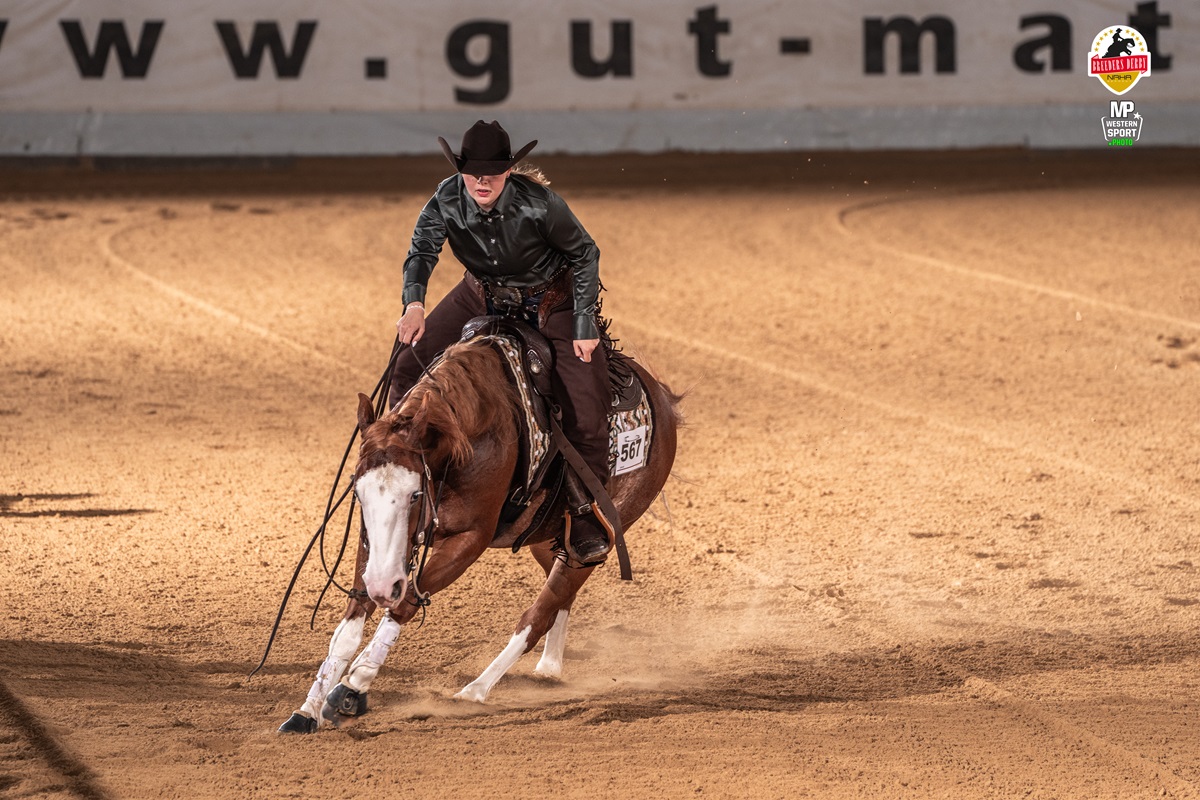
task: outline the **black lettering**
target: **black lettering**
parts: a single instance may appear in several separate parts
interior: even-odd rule
[[[364,63],[365,69],[365,75],[367,79],[386,79],[387,75],[387,60],[383,58],[367,58]]]
[[[633,73],[632,60],[632,22],[625,20],[611,22],[611,44],[610,55],[607,61],[601,62],[596,60],[592,45],[592,26],[590,21],[577,20],[571,22],[571,56],[573,70],[583,78],[598,78],[610,73],[616,77],[631,77]]]
[[[728,19],[718,19],[717,14],[717,5],[697,9],[696,18],[688,22],[688,32],[697,36],[697,65],[701,74],[710,77],[728,77],[731,73],[732,62],[722,62],[718,56],[718,35],[731,32],[731,25]]]
[[[460,76],[466,78],[489,77],[487,85],[482,90],[455,89],[456,100],[461,103],[482,104],[498,103],[506,99],[511,90],[511,75],[509,25],[504,22],[477,20],[458,25],[447,39],[445,54],[451,69]],[[485,37],[488,41],[487,55],[479,62],[469,60],[467,52],[470,41],[477,37]]]
[[[1160,54],[1158,48],[1158,31],[1160,27],[1165,28],[1171,28],[1171,16],[1167,14],[1159,14],[1156,0],[1152,2],[1140,2],[1136,7],[1136,14],[1128,15],[1128,23],[1144,35],[1147,47],[1151,54],[1151,71],[1171,71],[1172,55]]]
[[[76,20],[60,20],[60,27],[71,50],[82,78],[89,79],[99,79],[104,77],[110,53],[115,47],[123,79],[142,79],[146,77],[157,42],[165,23],[157,20],[143,22],[137,50],[132,48],[123,20],[101,20],[94,48],[89,50],[80,22]]]
[[[1047,35],[1022,42],[1014,51],[1014,62],[1019,70],[1026,72],[1044,72],[1047,67],[1047,59],[1038,59],[1037,52],[1049,48],[1049,66],[1051,71],[1057,72],[1064,71],[1069,72],[1072,67],[1072,29],[1070,21],[1066,18],[1058,15],[1048,14],[1027,16],[1020,18],[1020,30],[1036,25],[1044,25],[1048,27]]]
[[[8,21],[0,18],[0,45],[2,45],[4,35],[8,22]]]
[[[956,47],[954,22],[944,16],[929,16],[919,24],[910,17],[895,17],[885,22],[882,18],[864,18],[864,69],[866,74],[884,74],[886,70],[884,57],[885,37],[891,32],[900,38],[900,74],[917,74],[921,72],[920,40],[923,34],[932,33],[935,38],[936,73],[954,73],[956,69]]]
[[[301,70],[318,23],[314,21],[298,21],[290,54],[285,46],[277,21],[259,21],[255,23],[250,43],[246,49],[242,49],[236,23],[229,21],[215,21],[216,27],[236,78],[241,79],[256,79],[259,75],[264,50],[269,48],[277,79],[299,79]]]

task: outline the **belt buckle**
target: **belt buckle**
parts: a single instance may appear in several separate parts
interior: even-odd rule
[[[493,285],[489,287],[494,305],[500,308],[512,309],[513,310],[520,308],[524,301],[523,295],[520,289],[515,287],[510,287]]]

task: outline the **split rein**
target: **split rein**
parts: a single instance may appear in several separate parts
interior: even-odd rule
[[[313,549],[317,545],[322,568],[327,578],[310,617],[310,630],[314,627],[317,614],[331,585],[354,600],[369,600],[367,592],[354,588],[346,589],[334,578],[346,551],[353,519],[356,496],[351,493],[355,486],[353,474],[345,489],[334,499],[355,441],[361,432],[356,424],[335,475],[322,521],[303,552],[285,591],[262,658],[247,678],[253,677],[265,664],[277,635],[284,613],[301,571]],[[420,451],[423,471],[420,491],[421,507],[416,526],[416,544],[422,548],[418,563],[415,550],[408,560],[418,607],[422,609],[422,620],[418,627],[424,623],[425,610],[430,604],[429,593],[420,592],[420,583],[438,524],[437,509],[445,483],[448,464],[443,470],[442,478],[435,492],[430,492],[434,484],[424,451]],[[348,494],[351,498],[342,541],[332,567],[328,565],[325,555],[325,531]],[[391,380],[397,358],[405,346],[397,337],[386,368],[370,397],[375,404],[375,419],[380,418],[385,412]],[[436,380],[426,365],[416,357],[424,375],[436,384]]]

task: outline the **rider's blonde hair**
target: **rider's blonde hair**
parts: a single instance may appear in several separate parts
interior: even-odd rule
[[[545,175],[540,168],[527,162],[523,162],[512,168],[512,174],[523,176],[543,186],[550,186],[550,181]]]

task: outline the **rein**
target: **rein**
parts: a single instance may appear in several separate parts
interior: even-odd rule
[[[437,508],[441,501],[442,492],[445,487],[449,464],[444,465],[442,478],[435,492],[431,494],[430,489],[433,483],[431,472],[423,450],[421,454],[423,468],[421,493],[422,502],[415,530],[415,544],[421,548],[421,554],[418,562],[415,546],[408,562],[409,573],[413,575],[413,586],[416,602],[412,604],[422,609],[422,619],[417,628],[423,626],[425,619],[425,610],[431,604],[430,593],[420,591],[420,584],[431,548],[435,532],[440,524],[437,514]]]
[[[354,487],[354,475],[341,494],[337,494],[351,450],[360,432],[356,424],[335,475],[322,522],[314,533],[302,554],[285,591],[260,662],[246,678],[251,678],[263,668],[270,653],[291,595],[302,569],[314,547],[318,545],[322,569],[328,577],[310,616],[310,629],[314,628],[316,615],[329,588],[333,586],[351,599],[368,600],[366,592],[353,588],[347,589],[335,580],[335,576],[345,554],[353,519],[356,497],[352,495],[342,541],[332,568],[328,566],[324,553],[325,532],[332,518]],[[418,605],[424,610],[430,603],[429,594],[422,595],[418,588],[438,521],[436,509],[445,481],[445,470],[432,502],[423,502],[419,516],[416,535],[424,547],[418,570],[414,578],[414,587],[417,591]],[[397,337],[386,368],[370,396],[375,403],[376,420],[386,411],[387,391],[380,391],[390,384],[396,360],[405,346]],[[432,477],[423,452],[421,452],[424,471],[422,478],[422,498],[431,498]],[[437,386],[436,380],[429,369],[418,357],[417,361],[424,375]],[[426,518],[427,505],[431,510],[432,526],[428,526]]]

